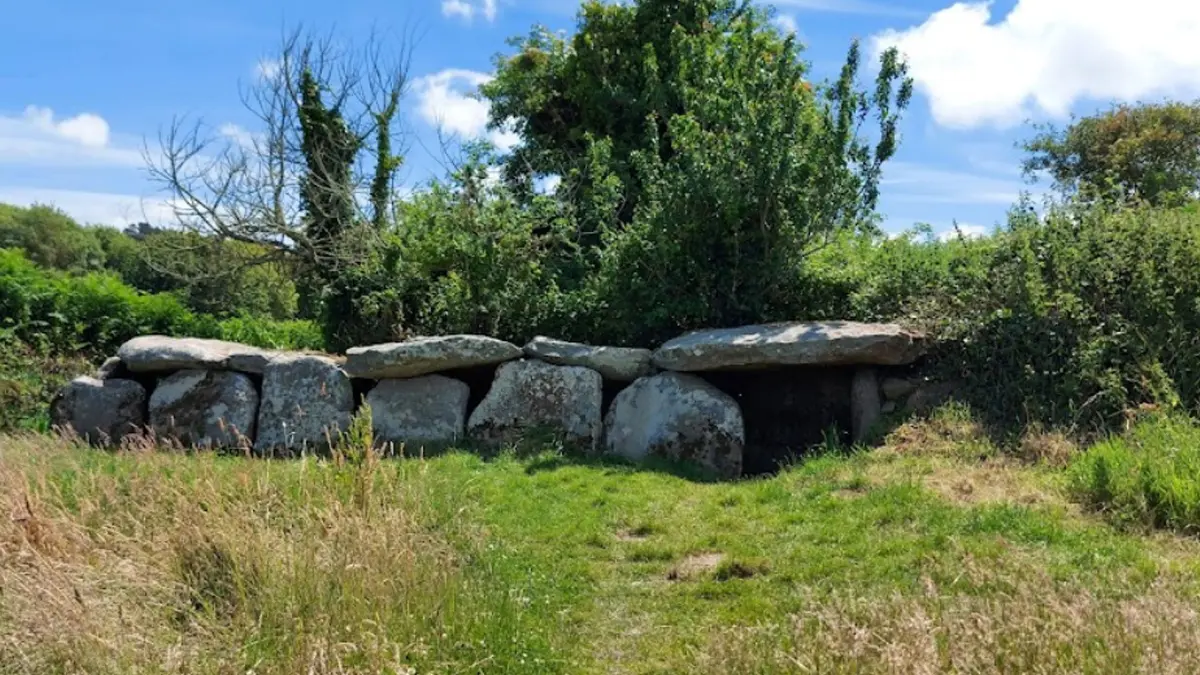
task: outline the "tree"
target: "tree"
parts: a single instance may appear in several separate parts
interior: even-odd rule
[[[1175,205],[1194,199],[1200,186],[1200,103],[1167,102],[1158,104],[1116,105],[1101,113],[1076,119],[1063,130],[1050,125],[1036,125],[1037,134],[1022,146],[1029,155],[1024,162],[1025,174],[1033,180],[1040,172],[1049,174],[1056,190],[1065,195],[1085,198],[1143,202],[1153,205]]]
[[[70,271],[88,271],[100,269],[104,264],[105,256],[99,242],[91,229],[80,226],[74,219],[55,207],[44,205],[36,205],[26,208],[4,204],[0,204],[0,248],[21,248],[30,260],[41,266]]]
[[[382,43],[374,36],[360,49],[344,48],[330,37],[318,38],[299,29],[285,37],[273,68],[244,92],[242,102],[262,127],[249,133],[226,127],[214,131],[203,123],[176,119],[160,137],[160,149],[145,152],[150,174],[170,196],[174,215],[185,229],[218,239],[261,245],[263,254],[245,263],[256,264],[287,258],[324,279],[346,261],[347,230],[364,223],[383,223],[390,219],[393,181],[401,160],[392,153],[404,136],[397,117],[398,103],[408,86],[409,42],[402,38],[392,48],[393,57],[385,57]],[[356,197],[369,190],[370,197],[365,205]]]
[[[512,126],[522,139],[507,165],[507,177],[514,186],[527,190],[536,176],[557,175],[564,179],[559,191],[586,202],[595,196],[595,174],[578,170],[591,142],[602,139],[610,144],[611,172],[624,187],[619,208],[620,223],[631,221],[643,188],[634,157],[653,151],[661,162],[669,162],[677,151],[672,123],[688,115],[705,129],[738,123],[720,97],[727,91],[742,105],[750,105],[773,114],[791,106],[795,111],[791,125],[821,127],[829,142],[811,145],[805,153],[811,164],[829,167],[820,177],[829,183],[848,180],[849,163],[864,169],[858,176],[864,197],[872,198],[879,165],[894,153],[896,116],[912,94],[896,52],[884,53],[875,95],[871,100],[852,91],[860,57],[855,44],[841,81],[819,93],[807,79],[808,65],[799,58],[804,47],[771,27],[768,14],[744,0],[644,0],[622,4],[589,1],[581,8],[579,29],[569,41],[540,26],[526,38],[512,41],[517,53],[498,58],[496,77],[480,89],[491,102],[491,127]],[[854,135],[872,104],[879,104],[881,137],[873,155]],[[896,84],[900,85],[893,107],[885,108]]]
[[[623,4],[590,1],[581,9],[579,30],[569,42],[540,27],[516,45],[517,53],[498,60],[496,78],[481,89],[491,102],[491,125],[511,125],[523,139],[507,162],[507,180],[521,192],[538,176],[562,176],[558,193],[569,205],[575,223],[593,228],[579,233],[580,242],[597,251],[598,271],[593,281],[597,301],[609,307],[595,329],[615,340],[648,343],[687,328],[745,323],[772,318],[796,318],[797,279],[804,259],[842,230],[874,227],[880,168],[896,151],[898,117],[911,98],[912,86],[896,50],[883,53],[874,87],[865,92],[856,88],[861,54],[853,43],[838,81],[824,85],[811,83],[798,41],[771,26],[769,13],[743,0],[640,0]],[[861,139],[860,129],[873,112],[878,129],[874,144]]]

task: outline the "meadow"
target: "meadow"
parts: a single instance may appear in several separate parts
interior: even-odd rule
[[[825,447],[771,477],[727,483],[702,482],[678,466],[635,467],[571,454],[544,439],[494,453],[453,451],[433,456],[379,457],[361,420],[329,458],[279,461],[143,447],[110,454],[46,436],[12,435],[0,438],[0,494],[7,516],[0,523],[0,673],[934,673],[1189,673],[1200,667],[1200,548],[1187,515],[1156,522],[1143,485],[1097,483],[1097,463],[1152,457],[1161,483],[1194,483],[1196,473],[1171,475],[1200,435],[1187,421],[1152,418],[1094,448],[1081,450],[1059,434],[1029,434],[1014,448],[998,448],[964,406],[954,405],[898,426],[873,450]]]

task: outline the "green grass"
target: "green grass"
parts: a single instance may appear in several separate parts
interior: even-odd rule
[[[569,457],[550,451],[482,457],[457,451],[423,459],[385,460],[359,453],[328,461],[271,462],[231,457],[150,453],[106,454],[27,437],[0,439],[0,496],[14,515],[0,523],[0,673],[279,673],[1074,672],[1195,672],[1200,659],[1200,549],[1187,539],[1142,536],[1083,515],[1065,499],[1063,472],[959,453],[917,453],[912,444],[933,427],[910,427],[880,451],[812,459],[771,478],[730,483],[702,483],[668,472]]]
[[[1071,487],[1080,500],[1122,525],[1171,529],[1190,534],[1200,533],[1200,426],[1186,417],[1155,416],[1142,422],[1125,435],[1113,437],[1089,449],[1071,468]]]

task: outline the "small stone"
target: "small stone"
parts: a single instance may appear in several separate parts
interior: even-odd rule
[[[110,357],[99,367],[94,377],[99,380],[120,379],[130,379],[131,374],[119,357]]]
[[[881,386],[884,398],[889,401],[897,401],[906,397],[916,390],[917,384],[910,380],[903,378],[890,377],[884,379]]]

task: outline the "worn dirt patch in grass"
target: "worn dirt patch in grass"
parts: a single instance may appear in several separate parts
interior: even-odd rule
[[[725,554],[716,552],[695,553],[686,557],[674,566],[667,574],[667,578],[672,581],[687,581],[696,579],[718,568],[725,559]]]

